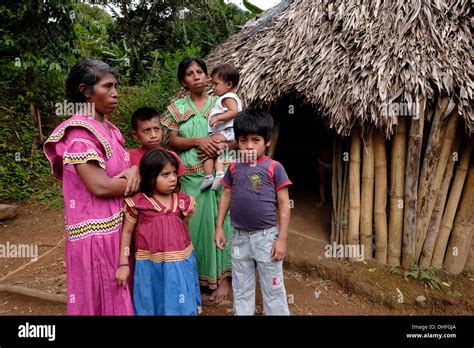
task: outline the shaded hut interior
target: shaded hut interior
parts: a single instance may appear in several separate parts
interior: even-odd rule
[[[322,150],[330,153],[332,158],[332,143],[329,134],[333,135],[334,132],[330,130],[326,122],[311,104],[305,103],[299,96],[286,96],[279,99],[277,103],[272,107],[270,111],[279,130],[274,152],[273,158],[282,163],[293,183],[291,194],[297,199],[303,196],[308,195],[315,207],[319,200],[319,189],[320,179],[318,173],[318,153]],[[330,204],[331,195],[330,186],[326,193],[327,200],[326,204]]]

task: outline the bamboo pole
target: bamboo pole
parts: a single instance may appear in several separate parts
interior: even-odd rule
[[[462,272],[468,256],[471,243],[472,234],[474,227],[474,163],[471,163],[464,187],[454,223],[454,227],[450,237],[444,261],[444,269],[453,274],[458,274]]]
[[[346,244],[348,224],[349,208],[349,193],[348,182],[349,168],[348,170],[349,164],[349,151],[344,151],[347,150],[347,144],[343,143],[342,151],[342,155],[343,161],[342,160],[343,176],[343,181],[342,200],[343,204],[342,205],[342,219],[341,232],[339,244]]]
[[[451,155],[447,161],[448,163],[446,167],[444,175],[431,217],[426,236],[420,257],[419,266],[422,270],[430,267],[433,253],[440,226],[441,221],[446,204],[450,182],[453,176],[453,173],[455,161],[454,156],[457,154],[461,140],[460,134],[457,135],[451,149]],[[458,134],[463,130],[459,130]]]
[[[340,243],[342,231],[342,225],[341,227],[343,216],[343,203],[344,198],[343,193],[344,188],[343,183],[343,174],[344,168],[343,170],[342,147],[343,141],[341,138],[341,142],[338,143],[336,151],[337,151],[337,155],[334,162],[338,166],[337,174],[338,172],[337,180],[338,184],[337,193],[337,215],[336,236],[335,240],[338,245]]]
[[[444,116],[449,103],[449,97],[445,96],[438,99],[435,111],[432,120],[427,147],[423,159],[423,163],[419,181],[417,201],[416,236],[415,257],[418,262],[425,237],[428,223],[427,218],[429,192],[433,187],[432,183],[439,159],[442,146],[445,135],[446,128],[446,124]],[[444,173],[444,169],[440,174],[438,188]]]
[[[439,231],[434,250],[431,265],[434,269],[439,269],[442,267],[447,245],[452,228],[453,223],[463,187],[467,173],[470,158],[472,151],[472,141],[467,141],[464,145],[462,152],[459,166],[458,166],[446,206],[441,222],[441,226]]]
[[[346,243],[350,245],[354,246],[359,244],[359,235],[360,213],[360,166],[361,160],[360,156],[361,146],[361,135],[360,128],[356,128],[352,133],[349,168],[349,214],[347,236]],[[353,262],[356,258],[354,256],[348,259]]]
[[[349,223],[348,221],[349,217],[349,182],[348,178],[349,174],[349,165],[346,160],[343,164],[344,169],[343,184],[343,221],[343,225],[341,229],[341,233],[340,244],[346,245],[347,239]]]
[[[384,136],[379,132],[375,132],[374,137],[375,188],[374,207],[375,233],[375,243],[376,247],[375,254],[376,261],[386,265],[387,257],[387,217],[386,213],[387,197],[387,164],[385,142]]]
[[[419,167],[425,114],[426,101],[425,97],[421,97],[418,102],[418,106],[419,114],[417,118],[412,118],[410,124],[409,138],[408,142],[407,159],[405,182],[404,217],[403,227],[402,250],[402,267],[407,270],[415,258],[416,219],[416,211]]]
[[[337,201],[338,197],[338,191],[337,193],[338,187],[337,183],[338,167],[337,162],[338,162],[336,146],[337,140],[333,141],[333,167],[331,180],[332,186],[331,194],[332,196],[332,211],[331,220],[332,218],[331,228],[330,243],[332,244],[335,240],[336,235],[337,211],[337,205],[340,203]]]
[[[474,237],[471,237],[471,241],[468,258],[467,259],[464,269],[464,271],[470,272],[474,271]]]
[[[373,134],[373,128],[371,128],[366,131],[365,146],[363,150],[362,173],[361,207],[360,220],[360,239],[362,246],[364,249],[364,255],[365,259],[372,259],[372,231],[373,217],[374,195],[374,157]]]
[[[391,266],[400,266],[403,228],[403,213],[404,209],[403,200],[405,179],[406,141],[406,118],[402,117],[398,119],[397,132],[393,139],[391,155],[390,195],[390,214],[388,240],[388,264]]]
[[[451,113],[447,122],[445,134],[442,146],[439,157],[439,160],[432,180],[432,184],[429,189],[429,194],[427,204],[428,208],[426,216],[426,223],[429,223],[439,191],[442,181],[444,177],[445,170],[451,157],[452,153],[452,147],[456,136],[458,125],[459,118],[457,113],[457,109],[454,109]],[[425,233],[426,236],[426,230]]]
[[[273,129],[271,141],[268,151],[268,157],[273,158],[274,156],[278,140],[280,131],[280,123],[279,121],[275,121],[274,129]]]

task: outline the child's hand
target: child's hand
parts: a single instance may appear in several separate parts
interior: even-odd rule
[[[283,260],[286,254],[286,240],[283,240],[279,238],[274,242],[271,253],[272,259],[276,261],[280,261]]]
[[[212,118],[209,123],[209,124],[212,128],[216,123],[220,122],[219,118],[217,115],[216,117]]]
[[[119,286],[123,288],[125,288],[126,284],[127,284],[127,280],[130,274],[130,267],[128,266],[122,266],[117,269],[116,274],[115,276]]]
[[[215,243],[218,248],[222,250],[225,246],[227,243],[224,232],[222,226],[217,226],[216,229],[214,239]]]

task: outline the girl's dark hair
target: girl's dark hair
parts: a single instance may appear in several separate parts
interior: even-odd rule
[[[233,65],[227,64],[221,64],[216,66],[213,70],[211,74],[211,77],[215,75],[217,75],[217,77],[221,79],[225,82],[229,82],[231,83],[233,88],[235,88],[238,84],[240,76],[238,71]]]
[[[245,136],[249,134],[257,134],[263,137],[266,143],[271,140],[273,129],[274,122],[272,116],[268,112],[258,111],[250,109],[243,109],[237,116],[234,121],[234,127],[235,137],[237,141],[239,136]]]
[[[205,74],[207,76],[208,73],[206,64],[205,63],[201,58],[197,57],[188,57],[186,58],[185,58],[179,63],[177,73],[177,78],[180,83],[184,80],[185,75],[186,71],[191,64],[194,63],[198,64]]]
[[[140,162],[140,174],[141,178],[140,187],[140,191],[146,195],[151,196],[155,191],[156,179],[163,169],[166,164],[170,163],[178,170],[179,167],[178,162],[174,155],[167,151],[163,149],[155,149],[153,150],[149,150],[143,157]],[[180,182],[178,177],[176,188],[173,192],[179,192],[181,187]]]
[[[117,80],[118,78],[117,74],[107,63],[89,58],[85,58],[74,65],[71,69],[66,82],[66,92],[69,101],[75,103],[82,103],[87,101],[83,93],[79,89],[79,85],[83,83],[87,85],[87,90],[91,91],[93,87],[104,75],[109,74],[113,75]]]

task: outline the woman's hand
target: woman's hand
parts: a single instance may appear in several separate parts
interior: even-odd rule
[[[212,156],[210,156],[200,151],[202,150],[198,149],[198,156],[202,161],[206,161],[208,159],[214,159],[221,155],[221,153],[225,151],[226,143],[226,142],[221,141],[217,141],[211,138],[208,139],[212,139],[214,143],[213,143],[217,150]]]
[[[140,177],[139,170],[138,166],[132,166],[132,167],[125,170],[113,177],[116,178],[125,178],[127,181],[126,188],[123,196],[127,196],[132,194],[138,191],[139,189],[140,181]]]
[[[198,143],[198,153],[200,153],[199,157],[213,158],[217,157],[219,149],[220,149],[219,143],[215,142],[212,138],[208,137],[204,137],[206,138],[200,138],[199,142]]]

